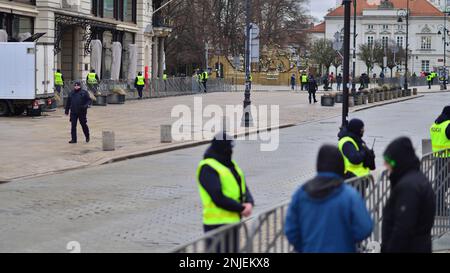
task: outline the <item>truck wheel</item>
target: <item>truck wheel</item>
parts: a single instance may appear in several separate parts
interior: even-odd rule
[[[19,116],[23,114],[26,108],[26,106],[15,106],[14,109],[14,114],[15,116]]]
[[[7,101],[0,101],[0,116],[8,116],[9,114],[9,108],[7,103],[5,102]]]

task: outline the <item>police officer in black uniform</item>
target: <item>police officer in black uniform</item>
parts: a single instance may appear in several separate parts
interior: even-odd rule
[[[86,142],[90,142],[90,138],[89,129],[87,123],[87,108],[91,105],[92,101],[88,92],[82,89],[80,82],[75,82],[74,86],[74,90],[69,94],[67,102],[65,109],[65,114],[68,115],[70,110],[71,134],[71,141],[68,143],[72,144],[77,143],[77,121],[79,120],[81,126],[83,130],[84,134],[86,138]]]

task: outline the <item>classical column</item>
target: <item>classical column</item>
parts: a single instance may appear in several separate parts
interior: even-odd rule
[[[152,48],[152,60],[151,77],[153,78],[157,78],[158,72],[158,46],[159,40],[157,36],[153,37]]]
[[[165,47],[164,49],[165,38],[163,37],[162,36],[159,40],[159,49],[158,64],[158,68],[159,74],[158,72],[158,77],[162,79],[164,72],[164,55]]]

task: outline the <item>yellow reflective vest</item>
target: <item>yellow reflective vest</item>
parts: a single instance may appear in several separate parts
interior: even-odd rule
[[[450,120],[444,122],[439,124],[433,123],[433,124],[430,129],[431,142],[432,146],[432,151],[435,153],[444,150],[450,150],[450,140],[447,138],[446,133],[446,129],[450,124]],[[438,157],[449,158],[450,156],[450,151],[445,152],[437,154]]]
[[[136,85],[141,86],[145,85],[145,83],[144,76],[137,76],[137,81]]]
[[[345,143],[350,142],[351,142],[359,152],[359,148],[356,142],[353,138],[349,137],[344,137],[339,140],[338,147],[344,159],[345,167],[345,173],[351,172],[352,173],[356,176],[358,177],[362,177],[367,175],[371,173],[369,168],[363,166],[363,163],[356,165],[350,162],[351,161],[347,158],[343,152],[343,147]]]
[[[92,72],[88,74],[88,84],[97,84],[98,82],[96,78],[96,73],[92,73]]]
[[[307,83],[308,81],[308,76],[306,75],[302,75],[301,78],[301,82],[303,83]]]
[[[212,199],[208,193],[202,186],[199,179],[201,170],[203,166],[207,165],[215,170],[219,175],[223,195],[240,203],[241,203],[246,191],[246,187],[245,178],[243,172],[233,160],[235,168],[241,179],[241,189],[231,170],[216,160],[211,158],[208,158],[201,161],[200,162],[197,169],[197,182],[203,207],[203,224],[208,225],[215,225],[232,224],[240,222],[241,217],[239,212],[228,211],[217,206],[212,200]]]
[[[167,74],[164,73],[163,76],[163,80],[167,80],[168,78]]]
[[[54,74],[54,84],[57,86],[63,86],[64,84],[62,77],[62,73],[56,72]]]

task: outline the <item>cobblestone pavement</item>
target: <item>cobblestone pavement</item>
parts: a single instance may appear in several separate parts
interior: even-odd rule
[[[19,180],[0,185],[0,252],[67,252],[66,245],[69,241],[79,241],[83,252],[165,252],[202,234],[200,201],[195,180],[196,166],[207,146],[192,148],[58,174]],[[256,213],[273,206],[289,198],[294,190],[313,174],[317,149],[323,143],[337,143],[336,136],[340,121],[339,116],[280,130],[280,148],[273,152],[261,152],[259,141],[237,141],[235,157],[245,171],[249,185],[256,201]],[[450,93],[427,95],[421,98],[352,113],[350,117],[358,117],[367,121],[366,139],[368,143],[377,138],[375,147],[379,166],[381,153],[390,140],[401,135],[411,136],[420,154],[421,139],[427,137],[430,124],[440,112],[444,103],[450,101]]]

